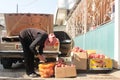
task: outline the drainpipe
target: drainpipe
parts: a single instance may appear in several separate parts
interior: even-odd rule
[[[115,21],[114,34],[114,67],[118,69],[120,69],[120,8],[119,10],[120,2],[119,4],[120,1],[119,0],[115,0]]]

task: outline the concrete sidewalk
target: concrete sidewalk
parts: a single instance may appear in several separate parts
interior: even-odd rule
[[[3,69],[3,68],[0,64],[0,80],[62,80],[60,79],[65,80],[120,80],[120,70],[114,69],[111,71],[105,72],[107,71],[96,71],[98,72],[94,71],[77,71],[77,77],[73,78],[54,78],[56,77],[48,78],[42,78],[40,77],[36,78],[32,78],[28,77],[25,73],[25,69],[23,64],[19,64],[17,65],[13,65],[15,66],[11,69]]]
[[[120,68],[119,70],[117,69],[113,69],[115,70],[111,70],[113,71],[109,73],[109,75],[119,78],[120,78]]]
[[[49,78],[40,78],[42,77],[35,78],[31,78],[26,75],[25,74],[24,70],[20,71],[22,72],[17,72],[13,70],[11,71],[10,69],[10,72],[7,72],[3,74],[2,72],[0,75],[0,80],[62,80],[60,79],[65,80],[120,80],[120,70],[115,70],[117,69],[113,70],[109,72],[102,72],[104,73],[100,72],[88,72],[82,71],[84,72],[80,71],[82,72],[79,71],[77,75],[77,77],[73,78],[54,78],[56,77]]]

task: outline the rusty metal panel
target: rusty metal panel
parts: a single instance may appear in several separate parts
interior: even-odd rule
[[[9,36],[15,36],[19,35],[19,32],[24,29],[27,28],[36,28],[44,30],[49,33],[52,32],[53,32],[53,15],[51,14],[5,14],[5,20],[6,24],[7,34]]]

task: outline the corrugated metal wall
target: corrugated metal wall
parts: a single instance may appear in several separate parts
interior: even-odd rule
[[[114,58],[114,21],[113,21],[111,22],[110,22],[101,26],[98,28],[94,30],[90,31],[83,35],[79,36],[78,35],[75,39],[74,37],[75,45],[76,46],[78,46],[86,50],[91,49],[93,49],[97,51],[97,53],[103,53],[111,58]]]

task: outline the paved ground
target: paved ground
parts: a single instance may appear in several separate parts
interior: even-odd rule
[[[37,78],[31,78],[26,76],[25,73],[24,65],[22,64],[16,64],[18,65],[14,65],[12,69],[3,69],[3,68],[0,64],[0,80],[62,80],[60,79],[65,80],[120,80],[120,70],[113,70],[108,72],[104,72],[100,71],[102,72],[88,71],[78,71],[77,77],[73,78],[53,78],[55,77],[49,78],[39,78],[41,77]]]

